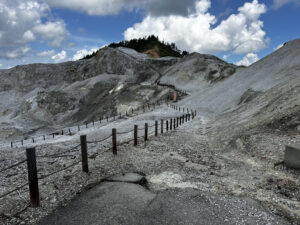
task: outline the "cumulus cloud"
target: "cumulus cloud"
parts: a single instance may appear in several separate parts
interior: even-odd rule
[[[62,21],[57,21],[53,22],[48,22],[44,24],[40,24],[36,26],[33,28],[34,32],[42,36],[43,39],[48,40],[49,40],[51,45],[54,47],[61,47],[61,42],[65,39],[66,31],[66,27],[64,22]]]
[[[73,60],[75,61],[81,59],[87,55],[92,54],[92,53],[97,51],[99,49],[94,48],[90,50],[90,51],[86,49],[78,50],[74,55],[72,59]]]
[[[267,8],[264,4],[260,4],[257,0],[253,0],[252,2],[248,2],[238,9],[238,13],[230,15],[228,18],[216,25],[217,21],[216,17],[208,12],[211,4],[211,0],[198,0],[195,4],[194,9],[186,16],[179,15],[161,16],[155,17],[149,14],[145,17],[141,23],[137,23],[132,27],[128,28],[124,33],[124,37],[128,40],[134,38],[138,38],[153,34],[158,35],[160,39],[170,42],[175,42],[180,49],[184,49],[190,51],[194,51],[214,54],[223,51],[233,51],[239,54],[243,54],[251,52],[257,52],[266,47],[268,40],[265,36],[266,33],[263,30],[263,22],[259,20],[260,15],[266,12]]]
[[[283,48],[283,44],[279,44],[278,46],[274,48],[274,52],[275,51],[281,48],[282,46]]]
[[[34,41],[45,40],[54,46],[58,46],[64,38],[67,33],[65,25],[62,21],[47,21],[50,11],[50,9],[48,5],[39,0],[32,0],[28,1],[18,0],[10,0],[8,1],[0,0],[0,58],[19,58],[25,55],[23,54],[30,51],[27,49],[30,48],[30,42]],[[51,31],[46,28],[52,28]],[[46,34],[47,30],[49,34]]]
[[[56,0],[45,0],[49,5],[55,7],[66,8],[86,13],[90,15],[106,15],[117,14],[122,10],[126,10],[143,9],[148,13],[156,16],[161,15],[168,15],[172,14],[181,15],[186,15],[191,9],[194,5],[196,0],[184,0],[186,1],[178,0],[124,0],[87,0],[83,1],[79,0],[70,0],[66,1]]]
[[[298,0],[274,0],[272,7],[272,9],[278,9],[285,5],[289,3],[293,3],[297,5],[300,5],[300,1]]]
[[[46,50],[48,51],[43,51],[37,54],[37,55],[41,57],[52,56],[56,53],[55,50]]]
[[[55,61],[55,62],[59,62],[64,60],[67,56],[67,55],[66,51],[62,50],[61,52],[57,54],[52,56],[51,59]]]
[[[234,63],[237,65],[242,66],[240,65],[247,66],[248,66],[259,60],[259,58],[257,54],[252,53],[248,53],[247,55],[243,57],[243,59],[238,62]]]

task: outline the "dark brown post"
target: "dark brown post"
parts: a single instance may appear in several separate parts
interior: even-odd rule
[[[108,115],[107,117],[107,123],[108,121]]]
[[[133,109],[131,110],[132,112],[133,115]]]
[[[36,159],[35,148],[28,148],[30,149],[26,149],[27,164],[28,172],[28,179],[30,195],[30,201],[31,207],[37,207],[40,205],[39,198],[39,193],[38,180],[36,163]]]
[[[182,121],[182,117],[180,115],[179,120],[179,124],[181,127]]]
[[[45,139],[45,135],[43,135],[43,139],[45,142],[46,137]]]
[[[183,114],[182,119],[183,125],[185,121],[184,119],[184,116]]]
[[[87,144],[86,135],[81,135],[80,138],[81,143],[81,147],[82,163],[82,170],[87,173],[89,172],[88,167],[88,159],[87,148]]]
[[[121,117],[121,113],[120,112],[119,118],[121,119],[122,115]]]
[[[70,137],[72,135],[70,127],[68,130],[69,132]]]
[[[187,117],[188,119],[187,113],[185,116],[186,121],[187,123]]]
[[[35,143],[34,136],[32,139],[32,143]]]
[[[99,119],[100,125],[102,121],[102,119],[101,115]]]
[[[179,118],[177,116],[177,122],[176,127],[180,126],[179,125]]]
[[[62,130],[61,133],[61,135],[64,135],[64,130]]]
[[[159,135],[158,134],[158,121],[155,121],[155,136]]]
[[[112,151],[114,155],[117,155],[117,135],[116,128],[113,128],[112,131]]]
[[[173,120],[174,124],[173,125],[175,131],[176,128],[176,119],[174,118]]]
[[[190,121],[190,112],[188,115],[188,121]]]
[[[13,142],[11,142],[11,148],[13,148]]]
[[[134,125],[134,146],[137,146],[138,132],[138,125]]]
[[[23,140],[21,140],[21,144],[23,147]]]
[[[169,129],[169,123],[168,125],[169,121],[167,119],[166,121],[166,131],[170,130]]]
[[[145,123],[145,128],[144,141],[147,141],[148,139],[148,123]]]
[[[161,121],[161,134],[163,134],[163,125],[164,121],[162,119]]]
[[[170,122],[170,130],[172,130],[173,126],[172,124],[173,120],[171,117]]]

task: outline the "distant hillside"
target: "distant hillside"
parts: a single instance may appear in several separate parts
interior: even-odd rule
[[[177,57],[181,57],[188,54],[188,52],[186,51],[181,52],[174,43],[167,43],[163,41],[160,41],[158,37],[152,35],[147,37],[138,39],[133,39],[129,41],[122,41],[118,43],[111,43],[108,47],[116,48],[121,47],[129,48],[133,49],[138,52],[146,54],[150,57],[153,58],[168,57],[166,56]],[[83,59],[87,59],[92,57],[97,54],[96,53],[95,51],[94,53],[83,58]]]

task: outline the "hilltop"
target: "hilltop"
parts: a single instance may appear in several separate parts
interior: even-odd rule
[[[181,57],[188,54],[188,52],[186,51],[181,52],[174,43],[169,43],[159,40],[159,38],[153,35],[146,37],[137,39],[133,39],[128,41],[122,41],[118,43],[112,43],[107,47],[116,48],[121,47],[125,48],[129,48],[134,50],[140,53],[143,53],[147,55],[151,58],[172,57]],[[83,59],[87,59],[92,57],[96,55],[98,53],[96,52],[95,52],[91,54],[83,58]]]

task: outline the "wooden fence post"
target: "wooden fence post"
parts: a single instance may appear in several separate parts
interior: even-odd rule
[[[89,172],[88,167],[88,159],[87,148],[87,144],[86,135],[81,135],[80,137],[81,147],[82,163],[82,170],[87,173]]]
[[[40,205],[39,192],[38,180],[36,163],[36,159],[35,148],[28,148],[30,149],[26,149],[27,164],[28,172],[28,177],[30,196],[30,201],[31,207],[37,207]]]
[[[145,123],[145,128],[144,141],[147,141],[148,139],[148,123]]]
[[[186,121],[187,123],[187,117],[188,119],[187,113],[185,116]]]
[[[53,140],[55,138],[55,134],[53,132],[52,136],[53,134]]]
[[[69,132],[70,137],[72,135],[70,127],[68,130]]]
[[[158,121],[155,121],[155,136],[159,135],[158,134]]]
[[[13,148],[13,142],[11,142],[11,148]]]
[[[32,139],[32,143],[35,143],[34,136]]]
[[[61,135],[64,135],[64,130],[62,130],[61,133]]]
[[[163,134],[163,125],[164,121],[162,119],[161,121],[161,134]]]
[[[179,125],[179,117],[177,117],[177,122],[176,127],[180,126]]]
[[[137,144],[138,134],[138,125],[134,125],[134,146],[137,146],[138,142]]]
[[[173,119],[171,117],[170,122],[170,129],[171,131],[173,126],[172,123]]]
[[[114,155],[117,155],[117,133],[116,128],[113,128],[112,131],[112,151]]]
[[[94,120],[92,122],[94,127]]]
[[[167,119],[166,121],[166,131],[170,130],[169,129],[169,126],[168,125],[169,121]]]
[[[23,146],[23,138],[21,141],[21,145]]]
[[[44,134],[43,137],[44,142],[46,139]]]
[[[174,123],[173,127],[174,125],[174,131],[176,128],[176,119],[174,117],[173,121]]]

